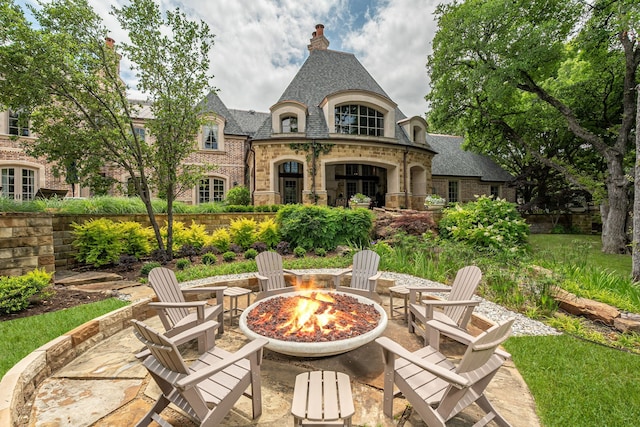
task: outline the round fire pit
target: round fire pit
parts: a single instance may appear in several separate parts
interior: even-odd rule
[[[368,298],[353,294],[320,290],[311,291],[295,291],[268,297],[255,302],[242,312],[239,322],[240,329],[249,339],[266,338],[270,341],[266,347],[273,351],[283,354],[300,357],[322,357],[344,353],[366,344],[380,336],[387,326],[387,314],[381,306]],[[346,314],[371,325],[356,324],[349,328],[347,320],[329,320],[327,325],[323,328],[315,326],[313,331],[301,332],[299,336],[289,331],[282,333],[283,323],[281,318],[277,321],[270,317],[266,322],[263,318],[271,312],[275,312],[281,307],[295,303],[291,299],[302,300],[303,304],[315,299],[321,302],[311,308],[311,312],[302,314],[303,322],[308,323],[306,317],[323,316],[327,313],[334,314],[343,306],[347,306],[351,312]],[[327,298],[336,297],[336,303],[323,301]],[[377,317],[377,325],[372,319]]]

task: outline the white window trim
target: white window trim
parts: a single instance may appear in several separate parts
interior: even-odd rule
[[[201,177],[201,180],[212,180],[217,179],[223,181],[223,195],[222,200],[225,199],[229,189],[229,178],[225,176],[219,175],[209,175]],[[194,188],[192,198],[193,204],[197,205],[198,204],[211,202],[211,200],[204,202],[200,202],[200,182],[198,182]],[[212,192],[212,189],[209,190]]]
[[[396,138],[395,129],[396,122],[395,117],[395,111],[397,104],[385,97],[372,92],[355,90],[347,90],[334,93],[326,97],[320,105],[325,116],[325,120],[328,126],[331,137],[353,137],[382,138],[363,135],[349,135],[336,132],[334,116],[335,112],[335,107],[346,104],[355,104],[370,107],[375,109],[383,114],[384,123],[383,138]]]
[[[307,109],[305,105],[295,101],[283,101],[271,107],[272,131],[275,134],[280,134],[290,136],[297,136],[305,134],[306,130],[306,123]],[[289,116],[297,117],[298,125],[298,132],[283,132],[282,125],[282,120]]]
[[[222,117],[218,116],[209,116],[205,118],[205,124],[200,127],[198,135],[198,148],[203,151],[210,152],[217,152],[224,151],[225,147],[224,140],[224,129],[225,121]],[[210,124],[217,125],[218,129],[217,133],[217,137],[218,149],[209,149],[204,147],[204,127]]]
[[[34,170],[34,196],[39,189],[45,187],[45,166],[36,163],[21,161],[12,161],[0,160],[0,169],[11,168],[20,170],[25,169]],[[22,200],[22,191],[19,191],[20,198],[15,200]],[[16,177],[21,177],[21,171]],[[0,180],[0,187],[2,184]]]

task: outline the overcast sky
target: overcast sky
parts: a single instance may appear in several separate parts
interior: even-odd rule
[[[429,87],[425,65],[431,50],[431,41],[436,30],[433,13],[439,0],[231,0],[161,0],[162,10],[178,8],[193,18],[206,21],[215,37],[215,43],[211,50],[211,71],[214,76],[213,85],[220,90],[219,95],[228,108],[268,112],[269,107],[275,103],[308,56],[307,46],[317,23],[325,24],[325,35],[330,42],[329,49],[353,53],[399,107],[407,116],[424,115],[427,106],[424,99]],[[125,4],[122,0],[107,2],[100,0],[88,0],[94,10],[102,16],[116,43],[126,40],[126,36],[109,12],[109,6]],[[123,78],[133,87],[135,83],[125,61],[123,65]],[[33,0],[19,0],[19,5]]]

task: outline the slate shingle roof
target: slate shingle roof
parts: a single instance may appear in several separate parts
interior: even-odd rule
[[[247,110],[227,109],[232,114],[236,121],[244,132],[251,137],[253,137],[257,130],[268,120],[270,124],[270,113],[260,112],[252,110],[245,111]]]
[[[477,177],[484,181],[504,182],[513,180],[513,177],[490,158],[487,156],[463,150],[461,146],[464,140],[462,137],[445,135],[431,134],[427,134],[426,138],[427,142],[438,154],[433,157],[432,164],[432,176],[444,176]]]
[[[310,139],[325,139],[329,137],[328,127],[319,105],[325,97],[333,93],[345,90],[365,90],[390,98],[353,54],[329,50],[312,50],[307,59],[281,96],[278,102],[287,101],[297,101],[307,106],[309,114],[307,120],[306,137]],[[269,139],[272,133],[271,124],[265,122],[255,134],[254,139]],[[396,124],[396,133],[397,143],[403,145],[415,145],[409,139],[400,126]],[[397,108],[395,112],[396,122],[407,117]],[[425,148],[422,144],[420,148]]]
[[[216,91],[211,91],[203,100],[200,104],[205,112],[212,112],[224,118],[226,122],[224,130],[225,134],[234,135],[248,135],[241,127],[236,120],[235,116],[228,110],[226,106],[215,92]]]

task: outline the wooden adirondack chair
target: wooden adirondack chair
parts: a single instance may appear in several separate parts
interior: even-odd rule
[[[437,321],[430,321],[433,327],[444,327],[441,332],[469,346],[457,367],[443,355],[431,346],[427,346],[415,352],[410,352],[389,338],[382,337],[375,340],[382,346],[385,365],[383,411],[387,417],[393,417],[394,384],[405,397],[428,427],[444,427],[446,422],[475,402],[487,414],[473,426],[483,426],[492,420],[500,426],[509,427],[510,425],[485,396],[484,391],[501,366],[510,355],[497,347],[509,337],[514,318],[491,328],[477,337],[473,337],[457,329]]]
[[[152,408],[135,426],[148,426],[153,420],[162,426],[171,426],[159,415],[171,402],[179,407],[202,426],[218,426],[238,400],[243,395],[252,399],[252,415],[254,419],[261,415],[262,409],[260,369],[262,357],[262,349],[269,341],[261,338],[250,342],[234,353],[230,353],[214,345],[188,367],[178,350],[176,342],[139,321],[132,320],[135,334],[146,347],[151,355],[144,355],[143,364],[161,390],[161,394]],[[188,338],[187,334],[196,335],[216,327],[215,322],[208,321],[181,334],[181,342]]]
[[[353,256],[353,264],[351,268],[345,269],[339,272],[334,275],[334,285],[336,290],[358,294],[374,300],[379,303],[382,301],[376,291],[377,281],[382,274],[378,269],[380,258],[378,254],[370,250],[364,250],[357,253]],[[351,279],[350,286],[341,286],[342,276],[351,272]]]
[[[291,292],[295,290],[288,286],[285,277],[284,273],[294,275],[296,280],[296,286],[300,287],[302,280],[302,276],[294,271],[288,270],[283,268],[282,256],[276,252],[270,251],[266,251],[257,255],[256,260],[258,271],[256,275],[259,285],[259,292],[256,299],[259,299],[280,293]]]
[[[452,286],[432,287],[409,286],[409,310],[408,329],[410,333],[416,332],[423,336],[425,345],[430,345],[437,350],[439,346],[439,331],[428,327],[427,321],[435,319],[465,331],[474,308],[478,305],[480,301],[473,300],[472,297],[482,278],[482,271],[477,266],[467,266],[458,270]],[[448,300],[428,300],[422,299],[422,293],[430,292],[449,292]],[[441,311],[434,308],[442,308]]]
[[[201,288],[182,289],[179,284],[173,271],[162,267],[156,267],[149,274],[149,283],[158,297],[159,302],[149,303],[149,306],[157,310],[160,318],[166,331],[165,335],[171,337],[206,321],[217,319],[217,327],[219,335],[224,333],[223,320],[224,313],[223,304],[225,286]],[[204,293],[215,294],[217,305],[210,305],[205,301],[195,301],[187,302],[185,298],[186,294],[202,294]],[[198,352],[202,353],[210,348],[214,344],[212,331],[198,338]],[[189,310],[195,308],[195,312]]]

